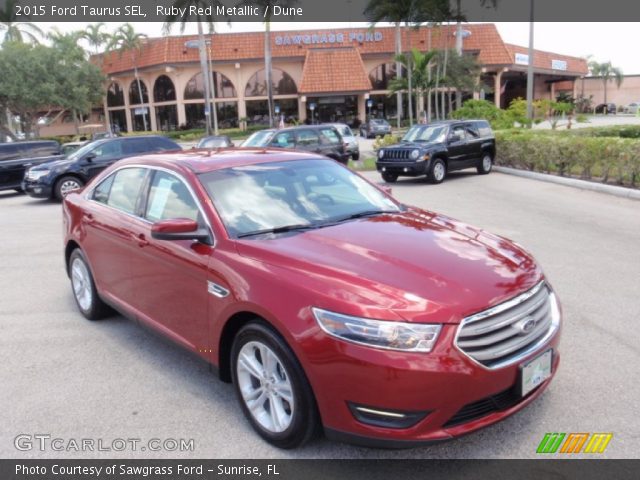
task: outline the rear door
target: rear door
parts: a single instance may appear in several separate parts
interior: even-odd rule
[[[467,140],[467,151],[466,160],[467,166],[475,166],[482,156],[482,141],[476,124],[472,122],[465,125],[465,132]]]

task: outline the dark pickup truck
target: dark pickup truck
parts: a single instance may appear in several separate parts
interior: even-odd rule
[[[25,170],[31,167],[51,160],[55,160],[63,157],[59,143],[55,141],[43,140],[35,140],[0,144],[0,190],[14,190],[21,191],[21,183],[24,176]]]
[[[395,182],[399,176],[409,176],[413,177],[425,175],[433,183],[442,183],[448,172],[475,167],[480,174],[487,174],[491,171],[495,154],[495,138],[487,120],[465,120],[463,121],[446,121],[422,125],[416,125],[410,128],[399,144],[378,149],[376,167],[386,182]]]

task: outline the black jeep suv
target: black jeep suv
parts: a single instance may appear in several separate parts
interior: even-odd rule
[[[495,154],[495,138],[487,120],[466,120],[462,121],[446,121],[423,125],[416,125],[410,128],[399,144],[378,149],[376,167],[386,182],[395,182],[399,176],[417,176],[426,175],[432,183],[440,183],[445,179],[447,172],[473,167],[481,174],[487,174],[491,171]]]

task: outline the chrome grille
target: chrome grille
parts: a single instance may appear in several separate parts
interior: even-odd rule
[[[409,160],[410,151],[405,149],[384,149],[384,160]]]
[[[456,346],[469,357],[488,368],[499,368],[516,362],[548,341],[558,328],[560,319],[555,296],[543,281],[530,290],[502,304],[464,319],[459,328],[456,338]]]

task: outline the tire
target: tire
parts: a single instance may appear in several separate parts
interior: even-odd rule
[[[100,298],[96,289],[94,280],[84,254],[78,247],[72,253],[69,260],[69,274],[71,281],[73,295],[79,310],[89,320],[98,320],[103,318],[111,312],[109,308]]]
[[[231,373],[236,394],[244,414],[256,432],[266,441],[279,448],[288,449],[299,447],[311,439],[318,430],[319,418],[314,396],[305,374],[294,354],[281,336],[265,323],[257,319],[247,324],[239,331],[234,340],[231,353]],[[271,374],[265,377],[261,354],[269,355],[273,368]],[[251,394],[255,398],[253,406],[254,414],[248,405],[245,396],[252,400]],[[271,415],[272,405],[279,405],[272,411],[280,411],[278,415]],[[250,359],[253,364],[248,363],[246,359]],[[262,398],[262,403],[256,402]],[[286,395],[290,400],[285,399]]]
[[[68,193],[72,190],[84,186],[84,182],[80,179],[74,176],[64,176],[56,181],[54,188],[54,195],[57,200],[62,201],[66,195]]]
[[[352,158],[354,161],[358,161],[360,157],[360,153],[358,152],[352,154]]]
[[[394,183],[396,182],[398,178],[398,174],[391,173],[387,172],[383,172],[382,175],[382,179],[387,183]]]
[[[493,158],[489,152],[483,152],[483,155],[478,164],[477,169],[478,174],[486,175],[490,173],[492,169],[493,163]]]
[[[21,188],[14,188],[14,191],[18,193],[24,193],[23,189]]]
[[[441,159],[437,158],[432,163],[429,174],[429,181],[434,184],[439,184],[443,182],[446,177],[446,166],[445,162]]]
[[[366,136],[363,130],[360,130],[360,136],[363,138],[367,138],[367,134]]]

